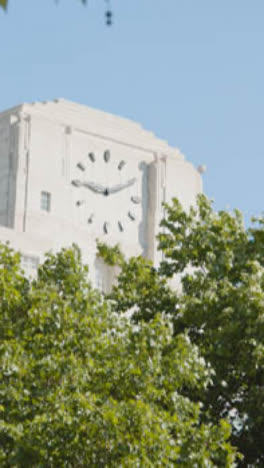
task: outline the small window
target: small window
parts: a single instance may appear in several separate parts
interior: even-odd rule
[[[51,194],[48,192],[42,191],[41,194],[41,201],[40,206],[42,211],[43,210],[49,212],[51,208]]]
[[[100,258],[96,258],[95,263],[95,287],[99,290],[103,292],[104,290],[105,285],[104,284],[105,265],[102,259]]]
[[[28,270],[28,269],[33,270],[37,270],[39,263],[39,258],[34,256],[24,255],[22,255],[21,260],[22,267]]]

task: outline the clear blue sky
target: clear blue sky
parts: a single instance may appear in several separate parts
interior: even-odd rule
[[[216,209],[239,207],[247,216],[263,213],[264,138],[264,0],[112,0],[114,15],[114,26],[108,29],[104,24],[105,1],[101,0],[89,0],[86,9],[76,0],[10,0],[10,7],[7,14],[0,12],[1,82],[1,110],[25,101],[45,100],[62,97],[136,120],[172,145],[179,147],[194,165],[206,164],[208,169],[204,177],[205,192],[214,199]]]

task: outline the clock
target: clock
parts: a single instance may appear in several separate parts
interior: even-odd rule
[[[133,225],[136,226],[140,220],[141,210],[141,191],[142,176],[137,161],[126,160],[112,155],[109,149],[99,153],[89,152],[82,159],[77,161],[73,171],[74,175],[71,181],[71,184],[75,191],[74,201],[75,209],[79,211],[82,223],[85,223],[88,229],[95,228],[100,233],[105,235],[110,234],[115,236],[124,232]]]

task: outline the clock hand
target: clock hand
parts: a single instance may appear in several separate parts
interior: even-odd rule
[[[77,187],[83,187],[81,186],[88,188],[96,193],[104,193],[105,189],[105,188],[98,184],[96,184],[93,182],[88,181],[82,182],[82,181],[78,179],[74,179],[73,181],[72,179],[72,185],[73,185]]]
[[[85,181],[82,183],[83,187],[87,188],[96,193],[103,194],[104,194],[105,190],[105,187],[104,187],[99,184],[97,184],[91,181]]]
[[[83,182],[77,179],[73,180],[72,179],[72,184],[77,187],[81,187],[82,186],[89,189],[95,193],[106,195],[112,194],[122,190],[134,184],[136,180],[136,178],[132,178],[125,183],[123,184],[119,184],[110,188],[107,188],[99,184],[97,184],[91,181],[85,181]]]
[[[135,178],[128,180],[126,183],[117,185],[112,187],[108,189],[108,193],[110,194],[115,193],[128,187],[133,185],[135,183],[136,179],[137,178]]]
[[[78,187],[82,186],[82,181],[79,180],[79,179],[75,179],[71,181],[72,185],[76,186],[74,187]]]

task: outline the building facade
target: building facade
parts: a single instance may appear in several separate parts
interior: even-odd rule
[[[156,238],[163,212],[162,202],[168,202],[176,196],[186,208],[193,204],[198,193],[202,191],[201,175],[184,157],[177,149],[171,147],[135,122],[64,100],[54,101],[21,105],[0,113],[0,241],[7,241],[22,254],[23,265],[26,271],[33,274],[46,252],[77,243],[81,249],[84,261],[89,264],[91,278],[95,285],[104,289],[108,288],[112,280],[110,272],[96,257],[96,238],[112,245],[119,243],[126,255],[143,255],[158,263],[159,259]]]

